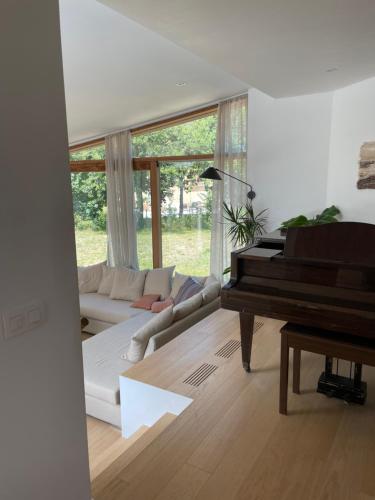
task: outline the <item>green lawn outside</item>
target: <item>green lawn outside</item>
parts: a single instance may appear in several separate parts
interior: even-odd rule
[[[176,270],[181,273],[191,275],[209,275],[210,247],[210,229],[204,229],[199,230],[193,229],[186,229],[176,232],[163,232],[162,242],[163,250],[163,266],[176,265]],[[102,231],[95,231],[91,229],[76,230],[76,240],[77,262],[79,266],[84,266],[97,263],[106,260],[106,250],[107,240],[106,233]],[[139,264],[141,269],[152,268],[151,239],[151,229],[145,229],[137,233],[137,237]]]

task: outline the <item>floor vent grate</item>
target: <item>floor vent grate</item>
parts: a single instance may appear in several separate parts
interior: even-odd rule
[[[242,343],[238,340],[232,339],[230,339],[227,343],[216,352],[215,355],[216,356],[224,358],[230,358],[234,352],[240,348]]]
[[[259,321],[255,321],[254,328],[254,333],[258,331],[263,325],[264,327],[264,323]]]
[[[205,363],[204,363],[183,381],[186,385],[187,384],[197,387],[201,385],[218,367],[218,366]]]

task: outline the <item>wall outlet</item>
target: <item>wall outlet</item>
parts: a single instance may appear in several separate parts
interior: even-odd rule
[[[45,321],[46,315],[44,302],[39,301],[34,301],[29,303],[4,312],[2,314],[4,338],[7,340],[13,337],[21,335],[42,325]]]

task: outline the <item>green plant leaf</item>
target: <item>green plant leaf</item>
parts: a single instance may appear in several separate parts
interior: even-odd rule
[[[296,217],[283,222],[281,225],[280,229],[288,228],[290,227],[311,226],[329,223],[338,222],[337,215],[340,215],[340,210],[336,206],[332,205],[332,206],[325,209],[321,214],[317,214],[314,218],[310,219],[303,215],[300,215]]]
[[[257,214],[255,214],[252,204],[248,203],[244,206],[233,208],[233,206],[224,202],[223,204],[224,216],[224,223],[228,226],[227,235],[235,247],[248,245],[254,242],[255,238],[263,233],[267,218],[266,214],[267,210],[263,210]]]

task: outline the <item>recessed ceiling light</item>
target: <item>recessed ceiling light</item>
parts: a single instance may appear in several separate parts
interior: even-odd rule
[[[333,72],[338,71],[338,68],[337,67],[334,67],[326,69],[326,72],[329,73]]]
[[[181,87],[186,86],[186,82],[178,82],[177,81],[176,86]]]

